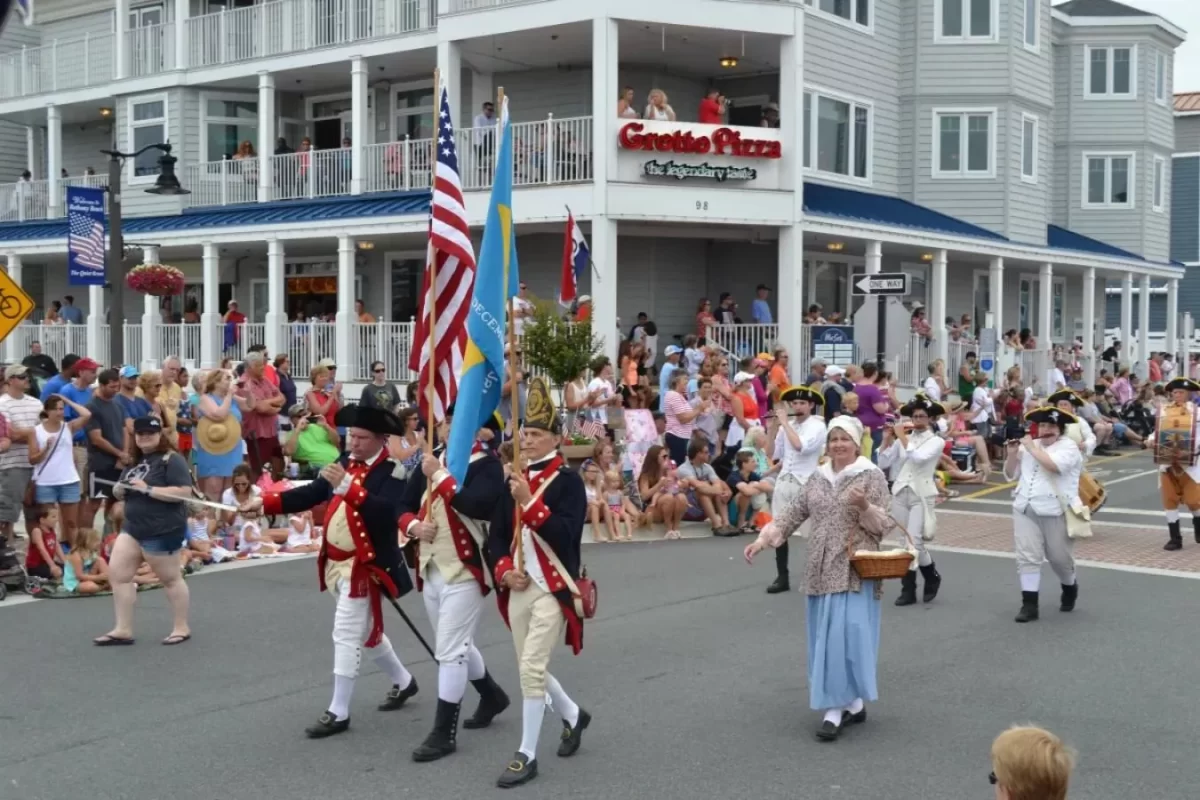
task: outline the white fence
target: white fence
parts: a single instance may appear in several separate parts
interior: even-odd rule
[[[351,151],[348,147],[337,149],[315,150],[273,156],[274,200],[285,200],[343,195],[351,194]]]
[[[166,22],[160,24],[143,26],[128,30],[124,33],[126,45],[125,58],[127,62],[126,77],[140,77],[156,75],[177,68],[174,28],[174,22]]]
[[[325,358],[336,358],[336,324],[323,322],[304,322],[285,324],[281,343],[281,351],[288,354],[292,363],[293,374],[299,380],[307,380],[309,370],[319,361]]]
[[[111,83],[114,75],[113,63],[114,37],[110,32],[58,39],[39,47],[19,49],[0,54],[0,100]]]
[[[378,322],[364,324],[356,323],[351,326],[352,334],[353,363],[344,368],[339,364],[339,379],[369,381],[374,377],[370,368],[373,362],[381,362],[385,365],[387,381],[409,382],[413,375],[408,366],[413,340],[414,322]]]
[[[239,159],[230,159],[186,165],[181,176],[182,185],[192,192],[185,197],[188,206],[220,206],[256,202],[259,176],[258,170],[259,158]]]
[[[82,355],[87,353],[87,336],[86,326],[70,324],[33,324],[25,323],[17,326],[11,335],[16,341],[17,353],[28,354],[34,341],[40,343],[42,352],[50,357],[56,364],[60,364],[64,356],[70,353]]]
[[[4,184],[0,184],[0,222],[20,222],[44,220],[64,214],[67,186],[103,187],[107,185],[107,176],[92,175],[73,177],[52,181],[43,179]],[[57,186],[59,202],[55,210],[50,207],[50,199]]]

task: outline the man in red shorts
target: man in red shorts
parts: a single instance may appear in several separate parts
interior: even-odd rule
[[[239,393],[254,402],[253,410],[243,414],[243,428],[251,468],[257,479],[264,466],[269,464],[275,477],[283,473],[283,455],[278,433],[278,416],[285,401],[283,394],[265,375],[265,360],[262,352],[249,352],[244,360],[245,371],[239,383]]]

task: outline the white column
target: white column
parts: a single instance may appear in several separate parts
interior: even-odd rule
[[[18,254],[10,252],[6,254],[6,265],[5,270],[11,280],[19,286],[22,286],[22,263],[21,258]],[[4,346],[4,356],[6,361],[12,364],[19,364],[26,354],[20,352],[20,337],[10,335]],[[89,335],[89,352],[95,352]]]
[[[1121,310],[1121,329],[1120,333],[1121,347],[1119,355],[1121,366],[1128,366],[1132,358],[1133,348],[1132,301],[1133,274],[1127,272],[1122,281]]]
[[[219,308],[219,250],[216,244],[205,243],[202,254],[204,287],[203,294],[203,308],[201,316],[201,368],[212,369],[219,365],[223,342],[222,314]]]
[[[268,308],[265,318],[265,342],[268,352],[273,357],[284,350],[284,341],[282,327],[286,323],[284,261],[284,245],[279,239],[270,239],[268,243]]]
[[[36,129],[32,126],[26,126],[26,167],[31,173],[32,179],[36,180],[40,179],[38,167],[39,157],[38,159],[37,136]]]
[[[159,341],[158,330],[162,322],[159,298],[151,295],[144,295],[144,307],[142,317],[141,335],[142,339],[142,365],[136,365],[141,369],[157,369],[161,355],[158,351],[158,345]],[[155,246],[147,246],[143,251],[143,264],[156,264],[161,263],[159,257],[159,248]]]
[[[113,79],[121,79],[127,77],[129,72],[129,62],[127,50],[127,43],[125,33],[128,27],[128,19],[130,11],[130,0],[114,0],[115,6],[115,22],[113,60]]]
[[[335,343],[335,358],[339,367],[339,374],[345,377],[358,372],[354,369],[352,339],[353,331],[352,324],[358,320],[354,312],[355,294],[355,240],[346,234],[338,237],[338,310],[336,316]]]
[[[1102,345],[1098,350],[1095,331],[1096,323],[1096,272],[1094,267],[1086,267],[1082,279],[1083,290],[1082,303],[1084,380],[1088,387],[1094,387],[1097,373],[1097,353],[1103,350]]]
[[[798,147],[784,149],[780,186],[791,193],[788,214],[791,224],[780,227],[777,254],[776,303],[779,345],[787,349],[791,357],[790,363],[798,368],[808,364],[811,353],[803,350],[804,284],[803,189],[804,175],[802,158]],[[803,10],[798,7],[793,8],[796,28],[793,35],[780,39],[780,90],[779,101],[781,125],[786,124],[789,130],[800,130],[802,122],[804,72],[803,43]],[[619,90],[615,85],[599,108],[611,109]],[[609,113],[603,116],[616,123],[615,114]],[[615,150],[617,136],[608,134]],[[791,375],[798,381],[803,376]]]
[[[1150,329],[1149,325],[1150,305],[1150,275],[1142,275],[1140,280],[1138,304],[1139,308],[1138,343],[1137,352],[1138,368],[1144,370],[1139,374],[1144,376],[1148,370],[1147,362],[1149,358],[1149,339]]]
[[[102,341],[102,332],[109,324],[106,320],[105,307],[105,291],[103,286],[89,285],[88,290],[89,313],[86,319],[86,355],[99,363],[107,363],[109,356],[107,344]],[[124,320],[117,320],[120,325]]]
[[[352,62],[351,78],[352,100],[351,192],[353,194],[360,194],[365,190],[366,169],[364,148],[371,133],[369,129],[368,96],[368,77],[366,60],[361,57],[353,57]]]
[[[189,65],[188,38],[187,34],[190,9],[189,0],[174,0],[174,37],[175,67],[181,69],[186,69]],[[264,10],[259,13],[266,13]]]
[[[1004,264],[1003,258],[996,257],[991,259],[989,267],[989,295],[992,319],[991,326],[996,330],[998,342],[1004,331],[1003,312]],[[1030,376],[1022,376],[1024,380],[1029,380]]]
[[[947,315],[947,269],[948,253],[945,249],[935,251],[931,267],[929,309],[927,317],[930,324],[936,332],[933,344],[936,359],[945,360],[948,356],[948,332],[945,328],[945,319]],[[917,375],[922,382],[925,376]]]
[[[1182,365],[1181,369],[1176,371],[1178,375],[1186,374],[1186,358],[1181,362],[1178,356],[1180,349],[1178,339],[1178,279],[1170,279],[1167,284],[1166,335],[1164,350],[1171,355],[1171,360],[1178,365]]]
[[[257,150],[259,154],[258,165],[259,183],[257,193],[258,202],[269,202],[272,198],[274,182],[274,164],[273,157],[276,135],[276,104],[275,85],[273,77],[268,71],[259,72],[258,101],[258,139]]]
[[[460,46],[458,42],[450,41],[439,41],[437,45],[437,53],[436,57],[440,78],[447,90],[451,112],[451,116],[455,126],[469,127],[471,118],[469,113],[464,114],[464,107],[462,101],[461,86],[462,66]],[[434,99],[435,107],[440,101],[440,95]]]
[[[62,165],[62,122],[60,109],[54,105],[48,105],[47,110],[47,159],[48,199],[49,217],[54,218],[61,216],[61,209],[64,198],[60,180]]]
[[[618,222],[606,216],[608,179],[615,156],[615,137],[608,134],[615,120],[597,114],[593,163],[595,179],[593,187],[593,215],[591,223],[591,244],[593,267],[590,272],[590,294],[592,298],[592,331],[601,341],[601,352],[615,363],[621,337],[618,327]],[[601,109],[617,91],[618,35],[616,20],[601,17],[592,20],[592,62],[599,67],[592,71],[592,107]],[[491,99],[491,77],[472,72],[472,103],[469,114],[476,113],[484,101]]]
[[[1052,348],[1053,306],[1053,266],[1049,263],[1043,263],[1040,268],[1040,277],[1038,311],[1038,325],[1037,338],[1042,344],[1042,349],[1049,352]]]
[[[867,275],[880,273],[882,264],[882,243],[879,241],[870,241],[866,243],[865,254],[865,272]]]
[[[471,70],[471,100],[470,107],[464,117],[463,127],[470,125],[472,120],[475,115],[482,113],[482,105],[486,102],[495,102],[496,92],[492,73],[485,73]],[[496,109],[496,117],[499,118],[499,109]]]

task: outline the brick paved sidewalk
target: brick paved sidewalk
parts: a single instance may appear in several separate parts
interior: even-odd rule
[[[1076,541],[1074,553],[1078,559],[1138,567],[1200,573],[1200,544],[1195,543],[1190,526],[1184,520],[1184,549],[1170,553],[1161,549],[1167,540],[1166,524],[1140,526],[1093,523],[1093,538]],[[939,509],[937,535],[934,547],[962,548],[1009,553],[1013,551],[1012,524],[1009,515]]]

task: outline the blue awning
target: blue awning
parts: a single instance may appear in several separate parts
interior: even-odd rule
[[[1047,246],[1055,248],[1084,252],[1132,260],[1145,261],[1144,257],[1095,239],[1055,225],[1048,225]]]
[[[804,186],[804,207],[806,214],[854,220],[922,231],[998,241],[1008,241],[1005,237],[981,227],[897,197],[881,195],[842,187],[806,182]]]

